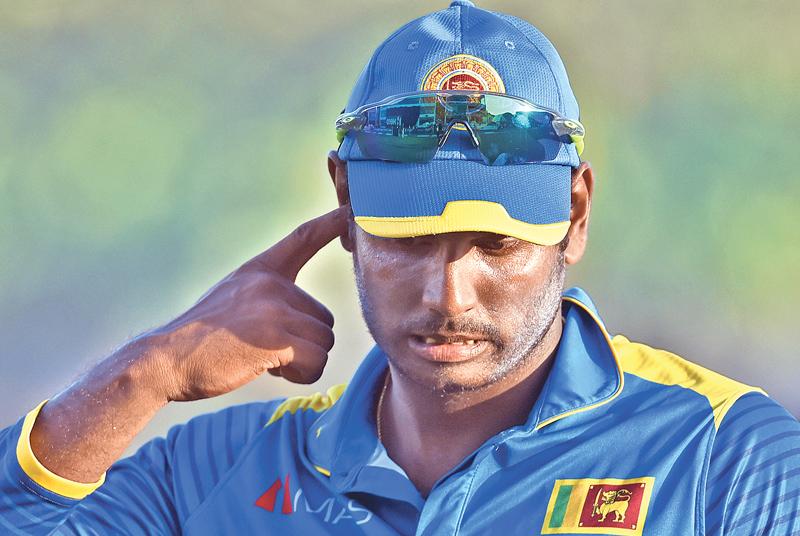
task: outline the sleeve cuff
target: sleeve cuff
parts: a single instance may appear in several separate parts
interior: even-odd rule
[[[26,415],[17,444],[16,453],[18,463],[26,475],[37,484],[49,491],[68,498],[80,500],[94,491],[104,483],[106,475],[105,471],[98,481],[91,483],[76,482],[60,476],[47,469],[36,457],[31,447],[30,436],[36,418],[47,400],[46,399]]]

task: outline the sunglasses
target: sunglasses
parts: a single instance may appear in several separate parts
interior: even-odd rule
[[[368,158],[391,161],[421,163],[430,161],[444,144],[452,129],[467,131],[486,164],[497,165],[543,162],[556,158],[562,146],[573,143],[579,156],[583,152],[585,129],[578,121],[565,118],[555,111],[529,102],[521,98],[502,93],[455,90],[438,90],[407,93],[392,96],[378,102],[364,105],[352,112],[340,115],[336,120],[337,139],[341,143],[351,131],[363,155]]]

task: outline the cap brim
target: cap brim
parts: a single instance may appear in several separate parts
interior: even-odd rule
[[[426,163],[403,163],[369,160],[351,160],[347,162],[350,199],[356,223],[366,232],[377,236],[395,238],[465,231],[478,231],[504,234],[542,245],[555,245],[564,238],[570,226],[571,180],[571,167],[563,165],[529,164],[490,166],[471,160],[435,159]]]

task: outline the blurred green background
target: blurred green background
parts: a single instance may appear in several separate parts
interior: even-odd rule
[[[129,337],[177,316],[224,275],[304,221],[336,206],[325,163],[326,152],[335,146],[332,123],[371,52],[391,31],[412,18],[447,6],[447,1],[330,1],[124,2],[31,0],[24,2],[0,1],[0,421],[7,426],[43,398],[48,398]],[[563,57],[588,130],[585,158],[592,162],[598,178],[589,249],[583,262],[569,272],[569,283],[582,285],[593,296],[610,330],[661,347],[766,390],[795,414],[800,414],[795,313],[800,297],[800,227],[797,158],[800,141],[799,3],[792,1],[751,2],[597,1],[547,2],[478,0],[479,6],[520,16],[534,23],[553,41]],[[337,342],[323,378],[313,387],[292,385],[268,375],[234,393],[213,400],[167,406],[135,444],[193,415],[247,400],[310,392],[347,380],[372,343],[360,315],[349,256],[334,241],[301,272],[298,283],[335,312]]]

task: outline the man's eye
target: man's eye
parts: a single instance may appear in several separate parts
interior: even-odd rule
[[[506,237],[502,238],[497,238],[485,240],[480,242],[479,245],[482,249],[493,251],[504,251],[512,248],[519,243],[519,239],[512,237]]]

